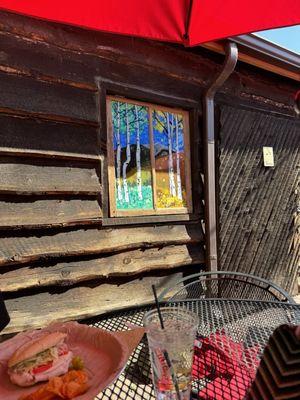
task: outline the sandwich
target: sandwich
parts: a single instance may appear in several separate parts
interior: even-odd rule
[[[64,341],[67,335],[60,332],[55,332],[53,333],[46,334],[36,339],[30,341],[24,344],[19,348],[16,351],[8,361],[8,372],[11,382],[19,386],[25,387],[33,385],[38,382],[46,381],[53,377],[65,374],[68,370],[72,360],[73,355]]]

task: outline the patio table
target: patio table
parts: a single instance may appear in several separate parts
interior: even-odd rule
[[[218,299],[191,299],[167,304],[184,306],[198,314],[200,319],[198,340],[203,346],[197,349],[194,364],[194,375],[191,399],[226,399],[235,400],[244,399],[253,380],[264,348],[270,336],[276,327],[282,324],[300,324],[300,305],[274,301],[265,301]],[[97,399],[111,400],[124,399],[144,400],[155,399],[151,378],[149,355],[146,336],[142,340],[131,356],[123,372],[113,384],[97,396]],[[86,321],[90,325],[112,331],[130,329],[130,324],[142,326],[144,313],[155,306],[148,306],[123,311]]]

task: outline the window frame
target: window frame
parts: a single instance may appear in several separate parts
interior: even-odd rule
[[[202,105],[201,101],[190,98],[182,98],[172,94],[172,88],[169,88],[167,93],[143,86],[129,83],[114,81],[101,77],[96,77],[95,81],[97,88],[95,95],[95,99],[97,112],[98,128],[97,140],[99,149],[99,178],[101,182],[102,189],[99,198],[102,210],[102,226],[108,227],[133,225],[158,224],[170,223],[199,222],[203,216],[202,200],[204,191],[202,175],[202,144],[201,129]],[[192,144],[190,157],[193,212],[188,214],[170,214],[123,217],[110,217],[109,212],[108,166],[107,157],[107,120],[106,97],[110,95],[120,97],[126,97],[134,100],[148,102],[164,106],[184,109],[189,113],[190,125],[190,141]]]
[[[192,201],[192,188],[190,153],[190,143],[189,112],[181,108],[164,106],[156,103],[137,100],[123,96],[111,95],[106,95],[107,124],[107,149],[108,171],[109,206],[109,214],[111,218],[122,217],[156,216],[163,215],[171,215],[188,214],[192,213],[193,208]],[[123,103],[132,104],[147,107],[149,120],[149,136],[150,152],[151,170],[153,197],[153,209],[144,209],[118,210],[116,206],[116,199],[115,186],[116,182],[115,173],[115,160],[113,144],[113,125],[111,104],[114,100]],[[182,115],[183,119],[184,151],[184,178],[186,194],[186,207],[158,208],[156,194],[156,175],[153,132],[152,115],[153,110],[157,110]]]

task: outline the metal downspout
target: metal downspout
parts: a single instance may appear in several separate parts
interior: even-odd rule
[[[205,176],[204,180],[205,186],[205,227],[206,249],[206,263],[208,271],[218,271],[218,254],[217,231],[217,213],[216,190],[215,136],[214,105],[214,98],[216,93],[232,73],[236,65],[238,57],[238,49],[235,43],[229,42],[226,47],[225,51],[226,57],[221,73],[207,90],[204,99],[204,125],[205,147]]]

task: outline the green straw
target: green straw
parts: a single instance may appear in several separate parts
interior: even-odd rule
[[[171,374],[172,379],[176,392],[177,400],[181,400],[181,397],[178,384],[177,378],[172,364],[168,354],[166,350],[164,350],[163,353],[165,359]],[[164,327],[164,323],[160,309],[160,307],[157,296],[155,285],[152,285],[152,288],[155,300],[157,310],[160,322],[161,328],[162,330],[166,329]]]

